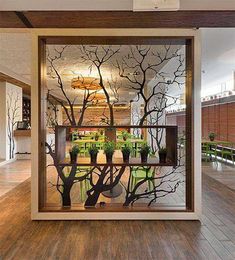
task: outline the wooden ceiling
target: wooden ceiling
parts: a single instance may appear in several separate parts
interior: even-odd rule
[[[0,28],[190,28],[197,27],[195,28],[204,27],[235,27],[235,11],[188,11],[166,12],[141,12],[119,11],[32,11],[24,12],[4,11],[0,11]]]
[[[21,81],[11,77],[5,74],[0,72],[0,81],[5,81],[13,84],[22,88],[24,94],[29,95],[31,94],[31,89],[30,85],[27,84]]]

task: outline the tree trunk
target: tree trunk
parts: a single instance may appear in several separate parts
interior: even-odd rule
[[[64,186],[64,189],[62,195],[62,203],[63,207],[70,207],[71,205],[71,200],[70,195],[71,187],[68,187]]]
[[[101,192],[95,192],[91,195],[89,195],[85,203],[85,207],[95,207],[96,204],[98,200],[100,193]]]
[[[128,207],[133,200],[135,198],[132,196],[128,197],[127,197],[123,205],[124,207]]]
[[[84,117],[86,109],[87,108],[83,107],[81,113],[78,123],[78,126],[81,126],[83,122]]]
[[[109,105],[110,117],[110,126],[113,126],[114,124],[114,115],[112,103],[111,105],[109,100],[109,104],[107,105]]]

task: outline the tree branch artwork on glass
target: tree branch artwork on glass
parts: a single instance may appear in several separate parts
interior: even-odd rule
[[[186,72],[185,71],[185,46],[170,45],[56,45],[47,47],[47,100],[50,114],[47,110],[48,125],[52,128],[65,124],[73,128],[87,126],[87,122],[92,122],[92,117],[89,121],[85,113],[91,108],[102,109],[97,127],[104,126],[110,127],[103,132],[113,129],[115,142],[119,124],[115,115],[115,109],[124,104],[130,109],[132,125],[137,127],[130,129],[130,139],[140,139],[144,136],[150,147],[150,156],[157,156],[157,152],[166,145],[166,132],[164,128],[166,124],[166,114],[168,110],[180,102],[179,93],[184,93]],[[54,149],[54,144],[46,142],[46,151],[51,157],[57,172],[57,178],[56,183],[50,182],[51,187],[55,187],[61,196],[62,206],[69,206],[73,205],[71,191],[76,183],[87,182],[86,197],[84,207],[96,207],[103,192],[113,189],[117,184],[122,185],[125,194],[122,198],[123,207],[135,206],[140,202],[150,207],[160,199],[176,192],[179,187],[184,183],[185,167],[185,153],[180,153],[177,160],[177,165],[173,167],[157,166],[131,166],[127,163],[122,166],[109,165],[101,166],[97,163],[84,169],[83,173],[79,174],[80,169],[78,162],[67,166],[59,162]],[[58,123],[58,104],[65,112],[65,121]],[[142,126],[148,126],[145,133]],[[153,128],[149,126],[163,126],[158,128]],[[111,172],[114,179],[110,182]],[[137,145],[135,153],[139,153]],[[138,177],[139,169],[142,177]]]
[[[20,95],[15,91],[11,91],[7,93],[7,104],[6,109],[7,107],[7,133],[9,149],[9,159],[13,159],[15,156],[15,146],[14,131],[16,128],[17,123],[20,119],[20,110],[21,108],[19,104],[20,102]]]

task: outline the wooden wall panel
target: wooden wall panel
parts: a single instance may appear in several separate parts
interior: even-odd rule
[[[225,141],[228,140],[228,117],[227,108],[227,104],[222,104],[224,105],[220,105],[220,111],[219,115],[220,115],[219,121],[220,127],[220,132],[217,133],[215,130],[215,132],[217,135],[217,139]]]
[[[215,132],[216,134],[216,139],[219,140],[227,141],[235,143],[235,103],[226,103],[228,104],[214,105],[208,106],[202,108],[202,138],[207,139],[210,132]],[[181,127],[184,125],[183,120],[184,116],[181,114],[174,113],[176,114],[171,114],[167,116],[167,122],[177,122],[177,125]]]
[[[204,137],[205,138],[208,134],[209,130],[208,127],[209,115],[209,111],[208,107],[206,107],[202,109],[202,137]]]
[[[214,106],[210,106],[208,109],[208,128],[209,132],[215,132],[216,128],[215,130],[215,113],[214,115],[215,111]]]
[[[99,126],[100,125],[105,125],[104,123],[102,124],[102,118],[105,119],[107,118],[105,117],[109,117],[109,109],[107,108],[104,110],[103,108],[99,108],[95,107],[96,108],[88,108],[85,113],[84,118],[83,125],[89,126],[91,125],[95,126],[95,125]],[[115,123],[118,125],[130,125],[131,123],[131,113],[130,108],[126,107],[128,108],[114,108],[114,113]],[[68,123],[70,122],[66,121],[67,117],[64,111],[63,109],[63,122],[66,124],[70,124]],[[75,114],[79,116],[79,108],[76,108],[75,110]]]
[[[227,119],[228,123],[228,140],[230,140],[230,141],[235,143],[235,104],[231,103],[232,104],[228,104],[228,121]]]

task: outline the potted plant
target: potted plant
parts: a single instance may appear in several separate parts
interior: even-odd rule
[[[142,163],[146,163],[151,150],[150,146],[146,143],[143,143],[140,149],[141,161]]]
[[[121,149],[123,157],[123,162],[124,162],[128,163],[129,161],[129,159],[131,151],[131,146],[129,144],[125,144]]]
[[[96,146],[97,145],[92,145],[89,149],[90,159],[91,157],[91,163],[95,163],[96,165],[97,161],[97,157],[99,150]]]
[[[163,147],[161,147],[158,152],[159,156],[159,162],[162,163],[166,163],[167,153],[167,149]]]
[[[216,136],[217,135],[213,132],[211,132],[210,134],[209,132],[209,137],[210,141],[214,141]]]
[[[97,141],[99,140],[99,134],[100,133],[96,132],[94,137],[96,142]]]
[[[151,151],[150,152],[150,157],[154,158],[155,157],[155,153],[157,152]]]
[[[126,131],[122,131],[122,134],[121,132],[123,140],[126,141],[130,136],[130,134]]]
[[[77,157],[79,153],[80,149],[79,149],[78,145],[74,145],[69,151],[70,155],[70,163],[72,164],[77,162]]]
[[[109,142],[105,142],[104,145],[104,152],[106,156],[106,159],[107,163],[111,163],[112,162],[112,158],[115,150],[115,145],[114,141],[107,141]]]

